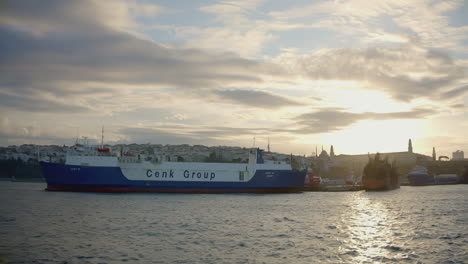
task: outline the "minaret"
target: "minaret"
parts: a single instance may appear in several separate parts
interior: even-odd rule
[[[434,161],[436,160],[436,156],[435,147],[433,147],[433,150],[432,157]]]
[[[335,154],[334,153],[333,145],[331,145],[330,152],[330,158],[334,158]]]
[[[317,150],[318,152],[317,147],[316,145],[315,152],[316,157],[318,157],[318,153]]]
[[[413,151],[412,142],[410,138],[409,140],[408,147],[408,151],[409,153],[413,153]]]
[[[269,154],[270,152],[270,141],[268,136],[268,141],[267,150]]]

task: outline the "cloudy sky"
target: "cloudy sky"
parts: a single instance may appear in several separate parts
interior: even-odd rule
[[[408,139],[412,138],[415,152],[431,155],[433,145],[439,155],[447,155],[458,149],[468,151],[468,1],[407,0],[289,1],[271,0],[194,1],[184,0],[160,1],[72,0],[32,1],[0,1],[0,145],[31,143],[42,144],[72,144],[77,136],[100,139],[101,126],[105,126],[105,140],[109,143],[203,144],[208,145],[252,146],[254,137],[257,146],[266,147],[268,137],[273,151],[309,155],[323,145],[327,150],[332,143],[338,154],[399,151],[406,151]]]

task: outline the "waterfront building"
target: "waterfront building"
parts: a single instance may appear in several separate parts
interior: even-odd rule
[[[367,154],[347,155],[345,154],[335,155],[332,161],[328,155],[322,154],[323,150],[319,157],[319,167],[327,169],[328,172],[331,167],[344,168],[348,168],[337,170],[346,174],[350,171],[358,178],[362,177],[363,168],[366,165],[370,158],[374,158],[375,154]],[[378,153],[384,159],[388,159],[389,162],[396,162],[401,180],[406,180],[407,173],[413,169],[418,164],[433,160],[433,157],[427,156],[422,154],[414,153],[411,139],[409,139],[407,151],[397,152]],[[335,175],[331,177],[345,178],[346,175]],[[324,164],[328,160],[331,162]],[[433,148],[433,152],[435,152],[435,148]],[[328,156],[328,159],[325,158]]]
[[[452,160],[464,160],[464,153],[465,152],[458,150],[452,153]]]

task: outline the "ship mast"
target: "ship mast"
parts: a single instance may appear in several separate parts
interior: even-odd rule
[[[80,139],[79,133],[80,135],[79,131],[79,127],[77,127],[77,133],[75,143],[75,145],[78,145],[79,143],[79,137]]]
[[[101,148],[103,148],[104,134],[104,126],[102,126],[102,130],[101,141]]]

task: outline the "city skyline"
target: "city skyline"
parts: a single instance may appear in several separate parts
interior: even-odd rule
[[[268,137],[273,151],[309,155],[323,145],[327,152],[332,144],[337,154],[358,154],[406,151],[410,137],[415,152],[431,156],[434,146],[438,156],[450,156],[457,150],[468,151],[468,140],[464,134],[468,127],[468,18],[468,3],[464,1],[419,1],[401,2],[389,1],[367,2],[358,0],[340,1],[121,1],[115,0],[99,1],[7,1],[0,10],[1,52],[0,56],[0,145],[27,144],[72,144],[77,136],[86,136],[98,142],[104,125],[106,143],[200,144],[211,146],[221,145],[251,147],[255,136],[256,145],[266,149]]]

